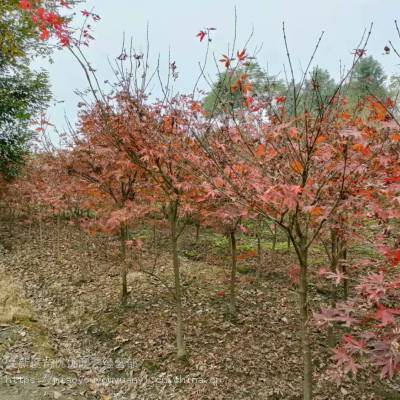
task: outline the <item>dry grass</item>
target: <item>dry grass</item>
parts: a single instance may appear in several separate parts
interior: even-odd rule
[[[14,321],[18,321],[32,318],[32,312],[30,308],[29,304],[24,297],[22,288],[14,283],[5,275],[4,271],[0,271],[0,323],[8,323]]]

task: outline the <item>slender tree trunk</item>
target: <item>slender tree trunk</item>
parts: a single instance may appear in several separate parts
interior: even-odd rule
[[[42,217],[41,212],[39,212],[39,249],[40,255],[42,254],[43,240],[43,236]]]
[[[177,202],[175,202],[170,204],[169,216],[170,222],[171,253],[172,257],[174,276],[175,296],[176,326],[176,333],[177,355],[179,359],[185,358],[187,354],[185,349],[184,330],[182,306],[182,293],[180,271],[180,265],[178,253],[177,216],[178,206]]]
[[[156,226],[154,223],[153,228],[153,246],[155,249],[157,242],[157,235]]]
[[[258,222],[257,227],[257,231],[256,235],[257,239],[257,262],[256,277],[258,283],[261,277],[262,261],[262,255],[261,236],[261,228],[262,228],[261,224],[261,220],[260,216],[258,216],[257,221]]]
[[[260,233],[258,233],[257,236],[257,263],[256,278],[258,282],[261,278],[262,260],[262,255],[261,240]]]
[[[56,242],[57,249],[56,247],[57,260],[61,259],[60,258],[60,214],[57,214],[57,244]]]
[[[120,240],[121,274],[121,284],[122,282],[121,291],[121,304],[124,308],[127,304],[128,297],[127,280],[127,274],[126,249],[127,231],[127,227],[125,224],[121,224],[120,231]]]
[[[272,246],[272,250],[274,253],[276,249],[277,235],[277,226],[275,223],[273,226],[273,239]],[[290,246],[290,240],[289,238],[288,245],[288,250]]]
[[[337,232],[333,229],[331,229],[331,263],[330,268],[332,273],[336,273],[339,263],[339,250]],[[335,341],[334,326],[330,326],[328,329],[327,338],[328,345],[331,347],[335,347]],[[337,288],[335,284],[333,284],[332,289],[332,293],[331,306],[335,308],[337,301]]]
[[[196,227],[195,242],[198,243],[199,239],[200,227],[200,223],[198,222],[196,222],[195,227]]]
[[[237,257],[236,238],[234,230],[230,232],[231,256],[231,272],[230,276],[229,299],[229,310],[231,318],[235,319],[237,317],[236,296],[235,291],[236,293],[236,279],[237,261]]]
[[[341,254],[343,262],[342,265],[342,272],[346,277],[343,281],[343,290],[344,300],[347,300],[349,295],[349,289],[347,275],[347,268],[346,264],[347,260],[347,251],[346,242],[342,240],[341,245]]]
[[[299,298],[300,311],[300,334],[302,351],[303,361],[303,400],[312,400],[312,362],[310,342],[308,322],[309,317],[308,306],[308,249],[305,245],[306,241],[304,239],[300,246],[300,251],[301,255],[300,264]]]

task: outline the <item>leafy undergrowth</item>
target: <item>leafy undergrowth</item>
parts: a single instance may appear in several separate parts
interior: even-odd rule
[[[55,362],[44,371],[40,369],[2,371],[2,376],[17,376],[46,374],[64,377],[63,385],[47,391],[41,398],[78,399],[82,397],[105,400],[152,399],[300,399],[302,369],[297,332],[296,290],[285,272],[293,262],[293,255],[281,250],[265,260],[262,282],[256,285],[250,260],[240,261],[245,272],[239,274],[238,291],[239,318],[234,324],[228,319],[225,294],[229,271],[223,255],[216,264],[181,256],[184,293],[184,307],[187,345],[190,355],[186,361],[178,361],[175,356],[174,336],[174,310],[170,292],[172,280],[169,257],[163,247],[145,246],[140,258],[133,259],[129,277],[130,305],[123,309],[119,304],[119,271],[116,243],[108,237],[89,237],[73,226],[62,225],[58,250],[56,228],[52,225],[45,226],[42,241],[36,228],[30,231],[21,225],[14,223],[11,236],[3,226],[1,241],[5,247],[0,264],[12,281],[20,282],[29,303],[27,316],[10,318],[5,330],[1,330],[2,342],[9,340],[9,344],[0,348],[3,357],[12,348],[22,353],[26,347],[38,357],[47,357]],[[327,380],[325,373],[329,356],[325,334],[313,332],[313,347],[315,366],[315,399],[379,399],[390,398],[374,389],[373,379],[361,376],[354,382],[338,388]],[[37,385],[26,386],[18,383],[11,387],[2,380],[0,395],[8,390],[39,390]],[[27,398],[25,393],[0,397],[6,399],[37,399],[33,395]],[[70,382],[65,377],[75,377]]]

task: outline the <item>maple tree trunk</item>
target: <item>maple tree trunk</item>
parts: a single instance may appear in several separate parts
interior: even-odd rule
[[[342,258],[344,262],[342,265],[342,270],[343,274],[347,274],[346,262],[347,258],[347,251],[346,244],[343,240],[342,245],[342,251],[341,249],[342,254]],[[348,280],[346,277],[343,281],[343,288],[344,300],[346,300],[348,299],[349,291],[348,284]]]
[[[237,259],[237,255],[236,240],[235,231],[231,231],[229,237],[230,237],[231,251],[231,272],[230,277],[229,300],[229,310],[231,318],[236,318],[237,314],[236,301],[235,291],[236,287],[236,281]]]
[[[120,246],[121,268],[121,284],[122,282],[121,291],[121,305],[125,307],[127,304],[128,295],[127,282],[127,274],[126,251],[127,229],[126,225],[122,224],[120,228]]]
[[[42,254],[43,238],[42,218],[42,217],[41,213],[39,213],[39,240],[40,254]]]
[[[185,358],[187,354],[186,353],[184,337],[184,331],[182,307],[182,293],[180,273],[180,266],[178,252],[177,220],[177,204],[176,202],[170,205],[170,216],[169,214],[170,222],[171,250],[172,256],[174,276],[175,299],[176,323],[176,333],[177,355],[179,359]]]
[[[276,249],[277,235],[277,228],[276,224],[274,224],[273,233],[273,238],[272,247],[273,253]],[[288,242],[288,249],[290,246],[290,239]]]
[[[60,258],[60,214],[57,214],[57,246],[56,250],[57,258],[58,261]]]
[[[330,268],[332,273],[336,273],[339,263],[339,248],[338,243],[337,232],[333,229],[331,229],[331,263]],[[327,334],[327,342],[330,347],[334,347],[335,343],[334,326],[329,326]],[[332,289],[332,293],[331,306],[335,308],[337,301],[337,288],[335,284],[331,284],[333,285]]]
[[[262,259],[261,238],[259,232],[257,235],[257,264],[256,277],[257,281],[259,281],[261,277]]]
[[[259,281],[261,277],[262,260],[262,256],[261,237],[261,219],[259,215],[258,219],[257,234],[256,232],[257,242],[257,264],[256,277],[257,281]]]
[[[153,228],[153,247],[156,247],[157,241],[157,236],[156,227],[154,223]]]
[[[200,223],[197,222],[195,225],[196,227],[196,231],[195,242],[198,243],[200,230]]]
[[[301,255],[300,260],[300,270],[299,293],[300,319],[300,333],[303,362],[303,400],[312,400],[312,363],[310,341],[308,323],[309,316],[308,309],[308,249],[305,245],[305,240],[300,246],[300,251]]]

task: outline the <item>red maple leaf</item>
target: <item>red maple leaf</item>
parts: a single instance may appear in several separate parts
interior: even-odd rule
[[[50,36],[50,32],[46,28],[42,28],[40,36],[41,41],[42,40],[47,40],[49,37]]]
[[[203,30],[202,30],[195,36],[198,37],[199,37],[200,41],[201,43],[207,35],[207,33]]]
[[[375,319],[379,320],[381,322],[380,327],[384,327],[388,325],[392,325],[396,322],[394,316],[396,315],[400,315],[400,309],[395,309],[387,308],[383,305],[382,304],[378,304],[378,309],[375,314]]]
[[[357,340],[350,334],[343,336],[343,339],[345,343],[345,348],[351,352],[356,352],[364,350],[366,346],[366,341],[363,339]]]
[[[225,68],[229,68],[231,63],[231,59],[226,55],[223,55],[221,59],[219,61],[222,63],[224,63]]]
[[[68,1],[62,0],[60,0],[61,7],[62,6],[66,8],[70,9],[72,8]]]
[[[21,9],[27,10],[32,8],[32,6],[30,2],[31,1],[25,0],[20,0],[19,5]]]
[[[246,53],[246,49],[243,49],[240,53],[238,50],[237,55],[237,57],[239,61],[244,61],[247,57]]]
[[[385,181],[386,184],[399,183],[400,183],[400,176],[398,176],[396,177],[386,178]]]
[[[354,49],[354,50],[352,54],[353,54],[359,57],[364,57],[362,56],[366,55],[366,51],[367,51],[366,49],[358,48],[356,49]]]

